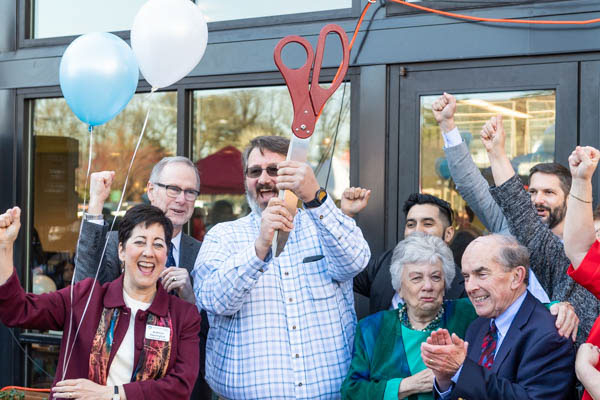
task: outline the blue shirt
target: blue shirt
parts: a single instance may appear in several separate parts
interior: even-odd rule
[[[206,235],[200,251],[200,265],[193,270],[194,286],[198,307],[207,311],[210,325],[206,349],[206,380],[214,391],[227,399],[318,399],[339,398],[341,385],[350,365],[356,320],[352,284],[353,277],[366,266],[370,257],[370,250],[354,220],[342,214],[329,197],[324,204],[318,207],[299,211],[294,220],[294,227],[280,256],[267,258],[267,263],[256,256],[254,243],[259,234],[261,219],[257,212],[235,221],[218,224]]]

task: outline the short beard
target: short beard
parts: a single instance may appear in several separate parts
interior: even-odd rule
[[[257,213],[258,217],[262,215],[262,211],[260,207],[254,198],[252,198],[248,192],[248,190],[246,190],[246,199],[251,211]]]
[[[562,222],[564,220],[566,213],[566,205],[564,202],[562,205],[557,207],[553,210],[550,210],[547,222],[549,229],[552,229]]]

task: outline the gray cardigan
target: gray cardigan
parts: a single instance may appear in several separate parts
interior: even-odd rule
[[[596,318],[600,313],[600,300],[568,276],[567,272],[570,262],[565,253],[563,244],[560,238],[553,234],[549,227],[540,220],[522,183],[518,176],[515,175],[499,187],[490,187],[490,192],[502,211],[507,220],[510,231],[530,252],[530,265],[550,297],[554,300],[567,301],[572,304],[580,320],[580,324],[577,339],[578,345],[585,341],[593,325]]]

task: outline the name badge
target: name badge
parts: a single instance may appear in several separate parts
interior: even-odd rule
[[[146,339],[155,340],[166,342],[170,341],[170,328],[152,325],[146,325],[145,337]]]

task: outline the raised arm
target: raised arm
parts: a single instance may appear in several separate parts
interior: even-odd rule
[[[348,216],[352,218],[357,214],[363,210],[367,205],[371,194],[371,190],[359,187],[351,187],[346,189],[345,189],[342,195],[340,208],[343,213]]]
[[[596,399],[600,399],[600,371],[596,370],[596,366],[600,361],[600,349],[596,346],[590,343],[585,343],[580,346],[577,354],[575,366],[577,377],[584,386],[591,398]]]
[[[489,193],[489,185],[474,162],[467,146],[463,141],[454,122],[454,115],[456,108],[456,99],[449,93],[445,93],[432,104],[433,114],[440,127],[445,144],[444,149],[451,175],[460,194],[487,229],[491,232],[508,233],[507,221],[499,207]]]
[[[67,304],[64,295],[68,289],[60,291],[39,295],[25,292],[18,279],[13,262],[13,246],[21,226],[20,220],[21,210],[17,207],[9,209],[6,213],[0,215],[0,319],[6,326],[45,330],[49,329],[62,330],[63,328]]]
[[[554,280],[562,274],[566,273],[566,268],[568,261],[565,255],[562,242],[538,216],[532,205],[531,198],[525,190],[521,181],[515,172],[504,150],[505,134],[502,123],[502,118],[498,116],[491,119],[484,126],[481,133],[481,138],[489,156],[496,185],[489,190],[491,194],[507,219],[510,231],[520,243],[527,247],[531,254],[531,267],[548,295],[553,299]]]
[[[14,272],[13,258],[13,247],[19,231],[20,229],[20,217],[21,211],[19,207],[15,207],[6,211],[6,213],[0,215],[0,286],[5,284]]]
[[[570,260],[574,269],[577,269],[596,240],[593,221],[592,198],[592,185],[591,180],[600,158],[600,152],[596,149],[592,147],[583,147],[577,146],[568,159],[572,177],[572,181],[567,210],[565,218],[564,237],[564,241],[565,253]]]
[[[488,154],[490,162],[495,185],[500,186],[514,176],[515,172],[505,150],[505,133],[502,119],[502,115],[498,115],[492,118],[483,126],[481,133],[481,139]]]
[[[108,227],[102,216],[102,210],[105,202],[109,195],[115,171],[103,171],[90,174],[90,203],[83,221],[77,246],[75,259],[76,267],[74,274],[74,284],[84,279],[97,277],[102,284],[116,279],[121,274],[117,251],[117,235],[108,233]]]

